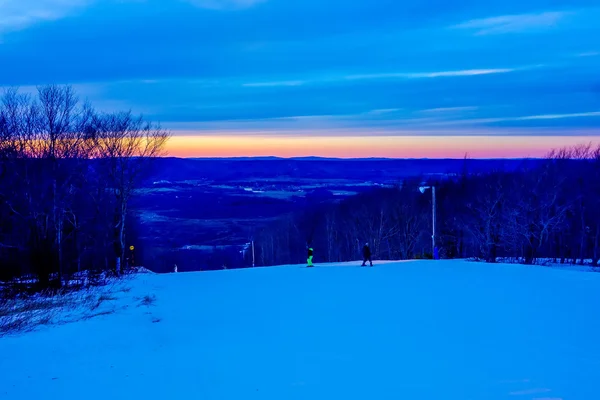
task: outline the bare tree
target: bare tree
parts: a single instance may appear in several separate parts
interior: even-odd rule
[[[126,247],[125,228],[128,205],[141,172],[143,171],[151,160],[164,154],[164,146],[169,136],[167,132],[159,127],[144,121],[142,117],[135,117],[129,112],[103,115],[96,120],[95,144],[96,156],[105,160],[110,184],[116,203],[114,222],[114,248],[116,259],[115,269],[119,274]]]
[[[136,179],[146,167],[149,160],[161,154],[167,135],[163,130],[127,113],[99,117],[88,102],[80,103],[71,87],[50,85],[38,88],[37,95],[23,95],[16,89],[8,89],[0,100],[0,274],[9,278],[27,273],[35,273],[39,278],[41,288],[48,287],[53,276],[59,286],[65,274],[84,269],[109,269],[108,254],[115,254],[115,248],[108,245],[118,243],[119,263],[123,253],[124,236],[128,210],[127,203],[133,192]]]

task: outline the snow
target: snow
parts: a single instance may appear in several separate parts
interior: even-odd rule
[[[360,268],[358,263],[319,265],[312,269],[290,266],[194,273],[141,274],[128,283],[132,290],[115,293],[114,313],[72,323],[41,327],[37,331],[0,338],[0,398],[13,399],[224,399],[424,399],[463,400],[467,399],[588,400],[600,398],[600,274],[569,271],[538,266],[498,265],[446,260],[376,263],[374,268]],[[146,295],[155,296],[155,301],[143,302]]]

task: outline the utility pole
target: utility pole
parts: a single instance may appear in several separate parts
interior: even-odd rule
[[[432,258],[436,259],[437,254],[436,241],[436,190],[435,186],[422,186],[418,188],[422,194],[428,189],[432,189]]]
[[[253,238],[251,242],[252,248],[252,267],[255,267],[255,255],[254,246],[254,242]]]
[[[436,258],[437,253],[436,242],[436,237],[435,239],[436,233],[436,190],[435,186],[432,186],[432,216],[433,220],[432,227],[432,252],[433,250],[432,256],[435,260]]]

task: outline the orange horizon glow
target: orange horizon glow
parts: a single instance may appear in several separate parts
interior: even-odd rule
[[[311,156],[337,158],[462,158],[466,155],[470,158],[533,158],[544,157],[552,149],[583,144],[598,144],[599,136],[375,136],[277,136],[273,135],[251,136],[217,134],[219,135],[198,135],[172,136],[165,146],[169,156],[185,158],[251,157],[264,157],[273,156],[286,158]]]

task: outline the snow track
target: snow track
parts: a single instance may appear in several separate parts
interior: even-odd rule
[[[357,268],[360,263],[320,265],[310,269],[293,266],[161,275],[142,274],[130,283],[131,291],[115,300],[117,312],[74,323],[43,327],[35,331],[0,339],[0,398],[13,399],[275,399],[434,399],[455,400],[535,399],[592,400],[600,397],[600,274],[515,265],[490,265],[460,261],[377,262],[374,268]]]

